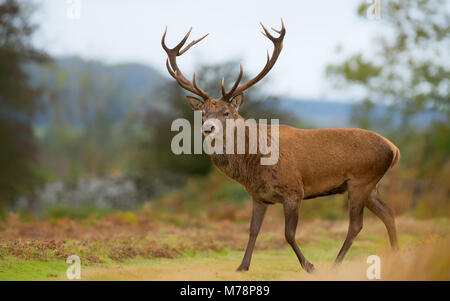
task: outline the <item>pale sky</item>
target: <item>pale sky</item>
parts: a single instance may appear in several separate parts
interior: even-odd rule
[[[335,49],[338,44],[342,45],[345,53],[352,53],[359,50],[369,53],[374,45],[373,39],[377,32],[383,30],[383,21],[376,21],[357,17],[355,8],[366,0],[262,1],[236,0],[220,1],[193,0],[189,1],[97,0],[79,0],[81,7],[80,19],[72,20],[67,16],[68,2],[77,0],[35,0],[42,4],[36,19],[41,27],[35,43],[55,56],[79,55],[83,58],[100,60],[108,64],[134,62],[150,65],[168,77],[165,67],[166,55],[159,44],[165,25],[169,27],[166,41],[169,47],[174,47],[192,25],[191,40],[207,33],[211,34],[178,59],[180,68],[187,77],[191,76],[197,63],[216,63],[229,59],[241,59],[244,65],[244,70],[255,76],[265,64],[267,50],[272,51],[272,43],[260,33],[259,20],[268,27],[280,28],[280,16],[284,19],[287,31],[284,41],[284,48],[275,66],[270,73],[270,80],[262,84],[266,91],[297,98],[319,98],[336,99],[349,97],[344,93],[340,95],[330,91],[324,75],[325,65],[336,58]],[[240,69],[236,64],[236,76]]]

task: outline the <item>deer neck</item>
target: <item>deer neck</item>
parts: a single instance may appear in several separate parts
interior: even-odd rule
[[[246,186],[250,183],[259,172],[260,160],[261,157],[259,153],[253,154],[249,152],[248,142],[249,140],[249,133],[246,129],[245,134],[245,141],[246,145],[244,154],[237,154],[237,138],[238,137],[234,136],[235,141],[234,142],[235,150],[233,154],[227,153],[225,149],[226,145],[225,136],[223,141],[224,149],[223,154],[217,154],[215,153],[211,154],[211,158],[215,166],[220,170],[226,175],[236,181]],[[241,117],[244,122],[246,120],[242,117]]]

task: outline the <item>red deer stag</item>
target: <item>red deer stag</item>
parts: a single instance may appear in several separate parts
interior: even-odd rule
[[[385,138],[373,132],[362,129],[318,129],[306,130],[280,125],[279,130],[279,161],[273,165],[261,165],[257,159],[262,154],[211,154],[213,163],[226,175],[244,186],[253,199],[253,207],[248,244],[242,261],[237,271],[248,270],[256,239],[269,204],[279,203],[283,205],[285,217],[285,239],[294,251],[302,267],[308,272],[312,272],[315,268],[303,255],[295,240],[300,202],[305,199],[348,192],[349,224],[346,239],[335,260],[335,264],[340,263],[363,226],[363,210],[365,206],[379,217],[386,226],[392,248],[398,249],[396,230],[393,212],[380,197],[377,184],[387,171],[399,161],[400,155],[399,149]],[[181,87],[199,96],[204,100],[187,95],[187,100],[193,109],[202,111],[203,117],[202,133],[206,136],[215,129],[207,121],[212,118],[218,119],[225,127],[226,119],[245,120],[237,111],[243,103],[243,92],[261,80],[272,68],[281,52],[286,30],[282,21],[281,30],[272,29],[278,33],[278,37],[273,36],[261,23],[263,34],[275,45],[272,55],[267,54],[267,62],[261,72],[246,83],[239,85],[243,74],[242,63],[238,78],[230,90],[226,91],[222,79],[222,96],[214,99],[196,85],[195,72],[190,82],[179,69],[176,59],[208,35],[193,41],[182,49],[191,32],[192,27],[178,45],[171,49],[166,46],[165,41],[167,27],[164,32],[161,43],[168,56],[166,63],[168,71]]]

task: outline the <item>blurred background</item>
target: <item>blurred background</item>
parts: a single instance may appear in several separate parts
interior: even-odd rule
[[[387,234],[382,222],[366,211],[365,226],[346,258],[346,268],[305,279],[366,279],[366,255],[379,254],[383,259],[383,280],[450,280],[450,30],[450,2],[442,0],[254,1],[199,1],[23,0],[0,0],[0,280],[35,280],[66,279],[66,257],[75,253],[83,261],[83,280],[299,280],[309,276],[298,272],[298,264],[284,238],[284,220],[282,206],[271,206],[258,240],[251,273],[234,273],[247,241],[252,202],[244,189],[218,172],[207,155],[173,155],[170,149],[172,121],[177,118],[193,119],[193,113],[186,101],[186,94],[167,73],[161,39],[164,27],[168,26],[167,45],[173,48],[193,25],[192,40],[210,32],[208,37],[177,60],[187,78],[195,71],[199,85],[211,95],[219,96],[222,76],[230,86],[238,74],[240,61],[244,66],[244,78],[254,77],[265,64],[267,50],[272,51],[271,42],[260,33],[259,20],[269,27],[280,28],[282,16],[287,28],[283,51],[268,77],[246,92],[241,114],[248,118],[279,118],[280,122],[302,128],[359,127],[375,131],[389,138],[401,151],[400,164],[388,172],[381,182],[381,195],[395,212],[401,251],[389,254]],[[326,272],[341,247],[348,225],[347,195],[338,195],[303,201],[301,206],[298,238],[306,257]]]
[[[272,43],[260,34],[259,20],[269,27],[279,28],[282,16],[287,29],[283,52],[269,77],[246,93],[242,114],[249,118],[278,118],[284,123],[303,128],[358,127],[373,130],[387,137],[399,147],[402,155],[399,167],[389,172],[383,183],[383,196],[397,214],[408,214],[420,219],[450,215],[450,73],[449,2],[440,0],[418,1],[383,0],[370,3],[363,1],[229,1],[225,4],[212,1],[169,1],[156,3],[148,1],[35,1],[1,0],[0,8],[0,215],[3,220],[13,212],[25,220],[53,217],[85,218],[93,214],[138,210],[145,204],[194,215],[211,207],[211,214],[235,215],[250,204],[248,196],[242,187],[225,178],[212,165],[208,155],[172,155],[170,123],[177,118],[193,119],[193,114],[185,99],[185,94],[169,76],[165,67],[165,53],[159,44],[164,27],[168,26],[167,44],[172,47],[193,26],[191,39],[210,33],[206,39],[178,59],[180,67],[187,76],[195,71],[199,78],[199,85],[213,95],[218,95],[222,76],[230,85],[238,74],[239,62],[243,62],[246,77],[253,77],[265,63],[266,48],[271,52]],[[346,196],[333,196],[304,202],[302,218],[340,219],[347,217]],[[372,6],[380,3],[380,11]]]

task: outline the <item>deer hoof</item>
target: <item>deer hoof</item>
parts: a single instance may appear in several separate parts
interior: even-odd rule
[[[315,268],[313,264],[309,262],[306,262],[304,269],[309,273],[313,273],[315,270]]]
[[[241,266],[239,266],[236,270],[237,272],[248,271],[249,269],[249,267]]]

